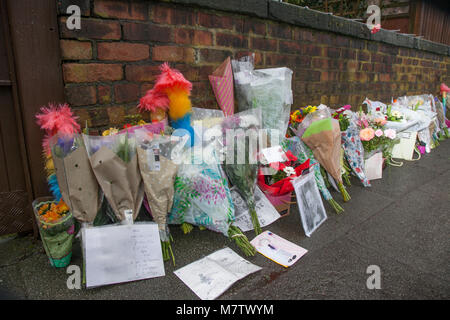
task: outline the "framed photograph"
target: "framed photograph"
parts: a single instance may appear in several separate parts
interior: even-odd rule
[[[292,181],[297,198],[297,202],[301,218],[304,231],[306,236],[310,237],[313,232],[328,218],[314,177],[314,172],[309,173],[301,176]]]

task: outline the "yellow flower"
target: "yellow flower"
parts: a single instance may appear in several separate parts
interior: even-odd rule
[[[110,128],[108,129],[104,131],[103,130],[102,136],[107,136],[116,134],[120,131],[116,128]]]
[[[147,123],[143,120],[139,120],[138,125],[144,125]]]

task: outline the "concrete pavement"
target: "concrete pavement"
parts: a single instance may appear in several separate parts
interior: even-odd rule
[[[259,254],[247,259],[264,269],[236,283],[218,299],[236,299],[450,299],[450,140],[446,140],[429,154],[423,155],[421,160],[414,162],[405,162],[403,167],[389,167],[383,171],[383,179],[372,181],[372,188],[364,188],[355,178],[348,190],[352,198],[350,202],[343,204],[344,214],[336,215],[327,204],[328,220],[308,239],[304,234],[297,209],[292,210],[290,215],[265,228],[309,250],[294,266],[288,269],[278,265]],[[197,229],[185,236],[177,226],[172,226],[171,231],[175,242],[173,246],[177,264],[175,268],[169,261],[165,264],[166,276],[158,278],[92,289],[70,290],[66,287],[67,274],[65,269],[55,269],[51,267],[39,241],[35,241],[29,236],[14,239],[0,244],[0,287],[17,298],[34,299],[198,299],[196,295],[173,274],[174,270],[226,246],[240,253],[239,249],[223,235]],[[367,275],[366,270],[369,265],[378,265],[381,271],[381,290],[369,290],[366,286]],[[72,264],[82,265],[79,242],[75,242]],[[340,195],[333,191],[333,196],[342,204]],[[254,232],[247,232],[247,236],[252,240]]]

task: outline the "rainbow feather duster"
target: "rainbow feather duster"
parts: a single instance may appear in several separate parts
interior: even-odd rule
[[[50,191],[55,199],[58,200],[62,197],[56,176],[53,162],[51,152],[49,141],[57,132],[66,135],[72,135],[80,131],[80,125],[76,122],[77,118],[73,113],[67,103],[58,105],[50,103],[47,107],[41,107],[40,109],[41,113],[36,115],[37,123],[46,133],[43,139],[42,145],[43,147],[43,154],[45,161],[45,167],[47,175],[47,180]]]

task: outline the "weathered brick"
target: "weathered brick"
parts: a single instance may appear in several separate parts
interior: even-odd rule
[[[174,32],[174,38],[176,43],[181,44],[189,44],[196,45],[211,46],[213,37],[211,32],[202,30],[189,29],[183,28],[177,28]]]
[[[119,125],[124,124],[126,120],[125,119],[126,111],[125,107],[121,106],[110,106],[106,108],[106,112],[110,125],[115,126]]]
[[[288,41],[280,40],[279,43],[279,49],[280,53],[285,53],[300,54],[301,50],[301,45],[299,42],[293,41]]]
[[[231,51],[224,50],[208,49],[200,49],[199,52],[200,62],[210,63],[214,63],[223,62],[227,57],[232,56],[232,55]]]
[[[140,93],[140,88],[138,84],[132,83],[126,83],[122,84],[118,84],[114,86],[114,99],[116,103],[119,103],[130,102],[138,100]]]
[[[363,51],[359,51],[358,54],[358,55],[357,59],[361,61],[369,61],[370,59],[370,54],[367,52]]]
[[[336,59],[340,57],[340,55],[341,49],[333,47],[328,47],[326,51],[326,56],[330,58],[336,58]]]
[[[131,81],[144,82],[148,82],[156,80],[157,75],[160,73],[159,65],[126,65],[125,70],[126,80]]]
[[[171,38],[172,28],[160,26],[147,23],[140,23],[124,22],[123,27],[124,39],[127,40],[142,41],[151,42],[155,41],[160,42],[170,42]]]
[[[288,25],[276,23],[268,23],[267,28],[268,35],[275,38],[292,39],[292,30],[290,26]]]
[[[155,46],[152,50],[152,59],[155,61],[183,62],[189,63],[193,63],[195,60],[195,50],[192,48],[172,46]]]
[[[66,86],[65,90],[65,94],[67,102],[72,106],[85,106],[94,104],[97,102],[96,95],[96,91],[95,86]]]
[[[312,64],[313,68],[320,69],[327,69],[329,68],[328,64],[329,60],[324,58],[317,57],[313,57],[312,60]]]
[[[232,29],[234,24],[233,23],[233,17],[231,16],[221,16],[213,14],[210,14],[202,12],[198,12],[198,24],[201,26],[209,28],[213,28]]]
[[[112,101],[112,94],[111,87],[107,85],[98,85],[97,88],[97,92],[98,102],[101,104],[110,104]]]
[[[59,27],[61,38],[91,39],[102,39],[117,40],[121,38],[121,32],[120,23],[117,21],[107,20],[103,20],[87,18],[81,18],[81,28],[79,29],[69,30],[66,25],[67,17],[61,17]]]
[[[179,26],[180,25],[189,25],[191,26],[195,24],[195,15],[194,11],[185,7],[181,8],[171,7],[159,5],[155,5],[152,9],[152,21],[159,24],[166,24]]]
[[[147,20],[148,16],[148,3],[145,1],[126,1],[104,0],[94,0],[94,14],[103,18],[115,18],[119,19],[142,20]]]
[[[302,54],[310,56],[317,56],[321,55],[321,47],[318,46],[314,44],[308,44],[302,46]]]
[[[261,38],[256,38],[252,37],[251,39],[251,43],[250,48],[265,51],[277,51],[277,40],[273,39]]]
[[[243,29],[243,33],[251,33],[264,36],[266,35],[266,22],[262,20],[259,20],[251,18],[247,18],[245,19],[244,20]]]
[[[236,35],[224,33],[216,33],[216,44],[219,46],[238,48],[247,48],[248,46],[248,41],[244,36],[240,35]]]
[[[147,44],[143,44],[120,42],[98,42],[97,45],[97,58],[100,60],[106,60],[129,61],[135,61],[144,60],[149,58],[149,47]]]
[[[295,40],[299,40],[312,42],[315,41],[315,38],[312,32],[308,30],[297,28],[294,29],[293,39]]]
[[[67,63],[63,64],[63,69],[64,79],[66,83],[74,82],[75,83],[85,82],[106,81],[114,81],[121,80],[123,76],[122,64],[107,64],[91,63],[87,64]]]
[[[61,55],[63,60],[73,60],[92,59],[92,46],[91,42],[87,41],[65,40],[60,40]]]

